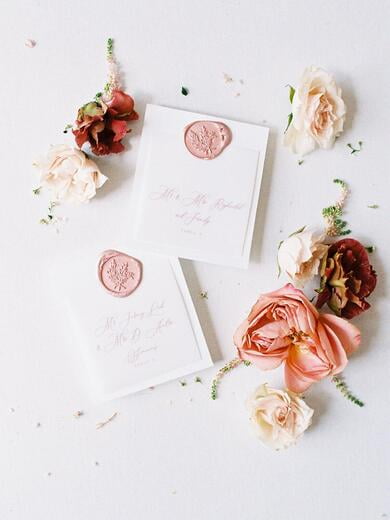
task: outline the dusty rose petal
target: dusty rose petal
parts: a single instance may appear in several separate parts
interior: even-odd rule
[[[337,336],[343,348],[348,355],[354,352],[358,348],[361,341],[361,335],[360,331],[357,327],[343,319],[334,315],[328,314],[321,314],[320,317],[321,322],[325,325],[332,329]]]

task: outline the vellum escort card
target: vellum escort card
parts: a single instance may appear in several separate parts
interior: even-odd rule
[[[220,118],[153,105],[147,105],[136,172],[132,203],[133,238],[144,247],[159,253],[208,262],[244,268],[248,266],[268,135],[267,128]]]
[[[141,390],[211,366],[212,362],[178,259],[161,256],[131,248],[123,252],[133,257],[133,266],[142,266],[142,276],[134,282],[134,276],[132,264],[118,261],[111,255],[117,251],[107,251],[103,275],[97,272],[99,256],[79,255],[73,265],[67,264],[65,283],[67,287],[66,296],[69,312],[79,339],[96,397],[100,399],[111,399]],[[121,288],[125,288],[128,278],[132,285],[130,295],[120,294]],[[105,276],[114,281],[109,291],[103,284]],[[126,297],[116,297],[114,289],[120,292],[116,295]]]

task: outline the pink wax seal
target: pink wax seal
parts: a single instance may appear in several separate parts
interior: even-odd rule
[[[108,250],[103,252],[98,265],[98,276],[101,283],[107,292],[116,297],[124,297],[128,296],[136,290],[140,283],[142,278],[142,263],[135,258],[118,251],[112,250]]]
[[[184,133],[184,139],[185,145],[190,153],[196,157],[202,159],[210,160],[215,158],[230,144],[232,137],[231,131],[229,127],[223,123],[212,121],[195,121],[186,127]]]

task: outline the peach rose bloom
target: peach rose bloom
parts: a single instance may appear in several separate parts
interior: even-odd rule
[[[237,330],[234,336],[234,342],[238,350],[239,359],[250,361],[261,369],[266,370],[275,368],[285,362],[285,386],[293,392],[300,393],[306,390],[312,383],[330,375],[340,373],[347,365],[347,356],[357,348],[360,342],[360,330],[348,321],[330,314],[320,314],[300,289],[298,289],[289,284],[278,290],[261,296],[253,307],[248,317]]]
[[[247,403],[250,413],[250,418],[255,432],[262,442],[266,445],[277,450],[291,446],[302,436],[304,432],[310,425],[312,420],[313,410],[304,401],[292,392],[270,388],[266,383],[258,387]]]
[[[328,149],[332,147],[337,137],[342,133],[346,114],[346,108],[342,96],[342,92],[331,75],[322,69],[313,66],[306,69],[293,97],[292,106],[292,121],[284,136],[284,143],[292,152],[303,156],[311,152],[317,147],[324,149]]]

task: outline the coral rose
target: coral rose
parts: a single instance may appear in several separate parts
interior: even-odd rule
[[[365,248],[361,243],[354,239],[342,239],[331,245],[328,251],[326,262],[322,270],[321,286],[316,305],[319,309],[326,303],[337,315],[350,319],[371,307],[365,299],[375,289],[377,278],[376,273],[370,264],[368,254]]]
[[[237,330],[234,336],[234,342],[238,350],[239,358],[253,363],[263,370],[273,369],[285,362],[285,381],[287,389],[299,393],[305,391],[312,383],[330,375],[340,373],[347,365],[347,356],[357,348],[360,342],[360,332],[354,325],[339,317],[328,314],[320,315],[314,305],[309,301],[301,290],[294,288],[290,283],[278,290],[261,296],[253,307],[248,317]]]
[[[129,132],[127,125],[127,121],[137,120],[139,116],[134,109],[134,101],[132,97],[120,90],[113,90],[111,99],[105,103],[100,97],[97,101],[89,102],[79,109],[77,119],[73,131],[77,144],[80,148],[88,141],[93,152],[97,155],[103,155],[122,152],[124,147],[120,140]]]

